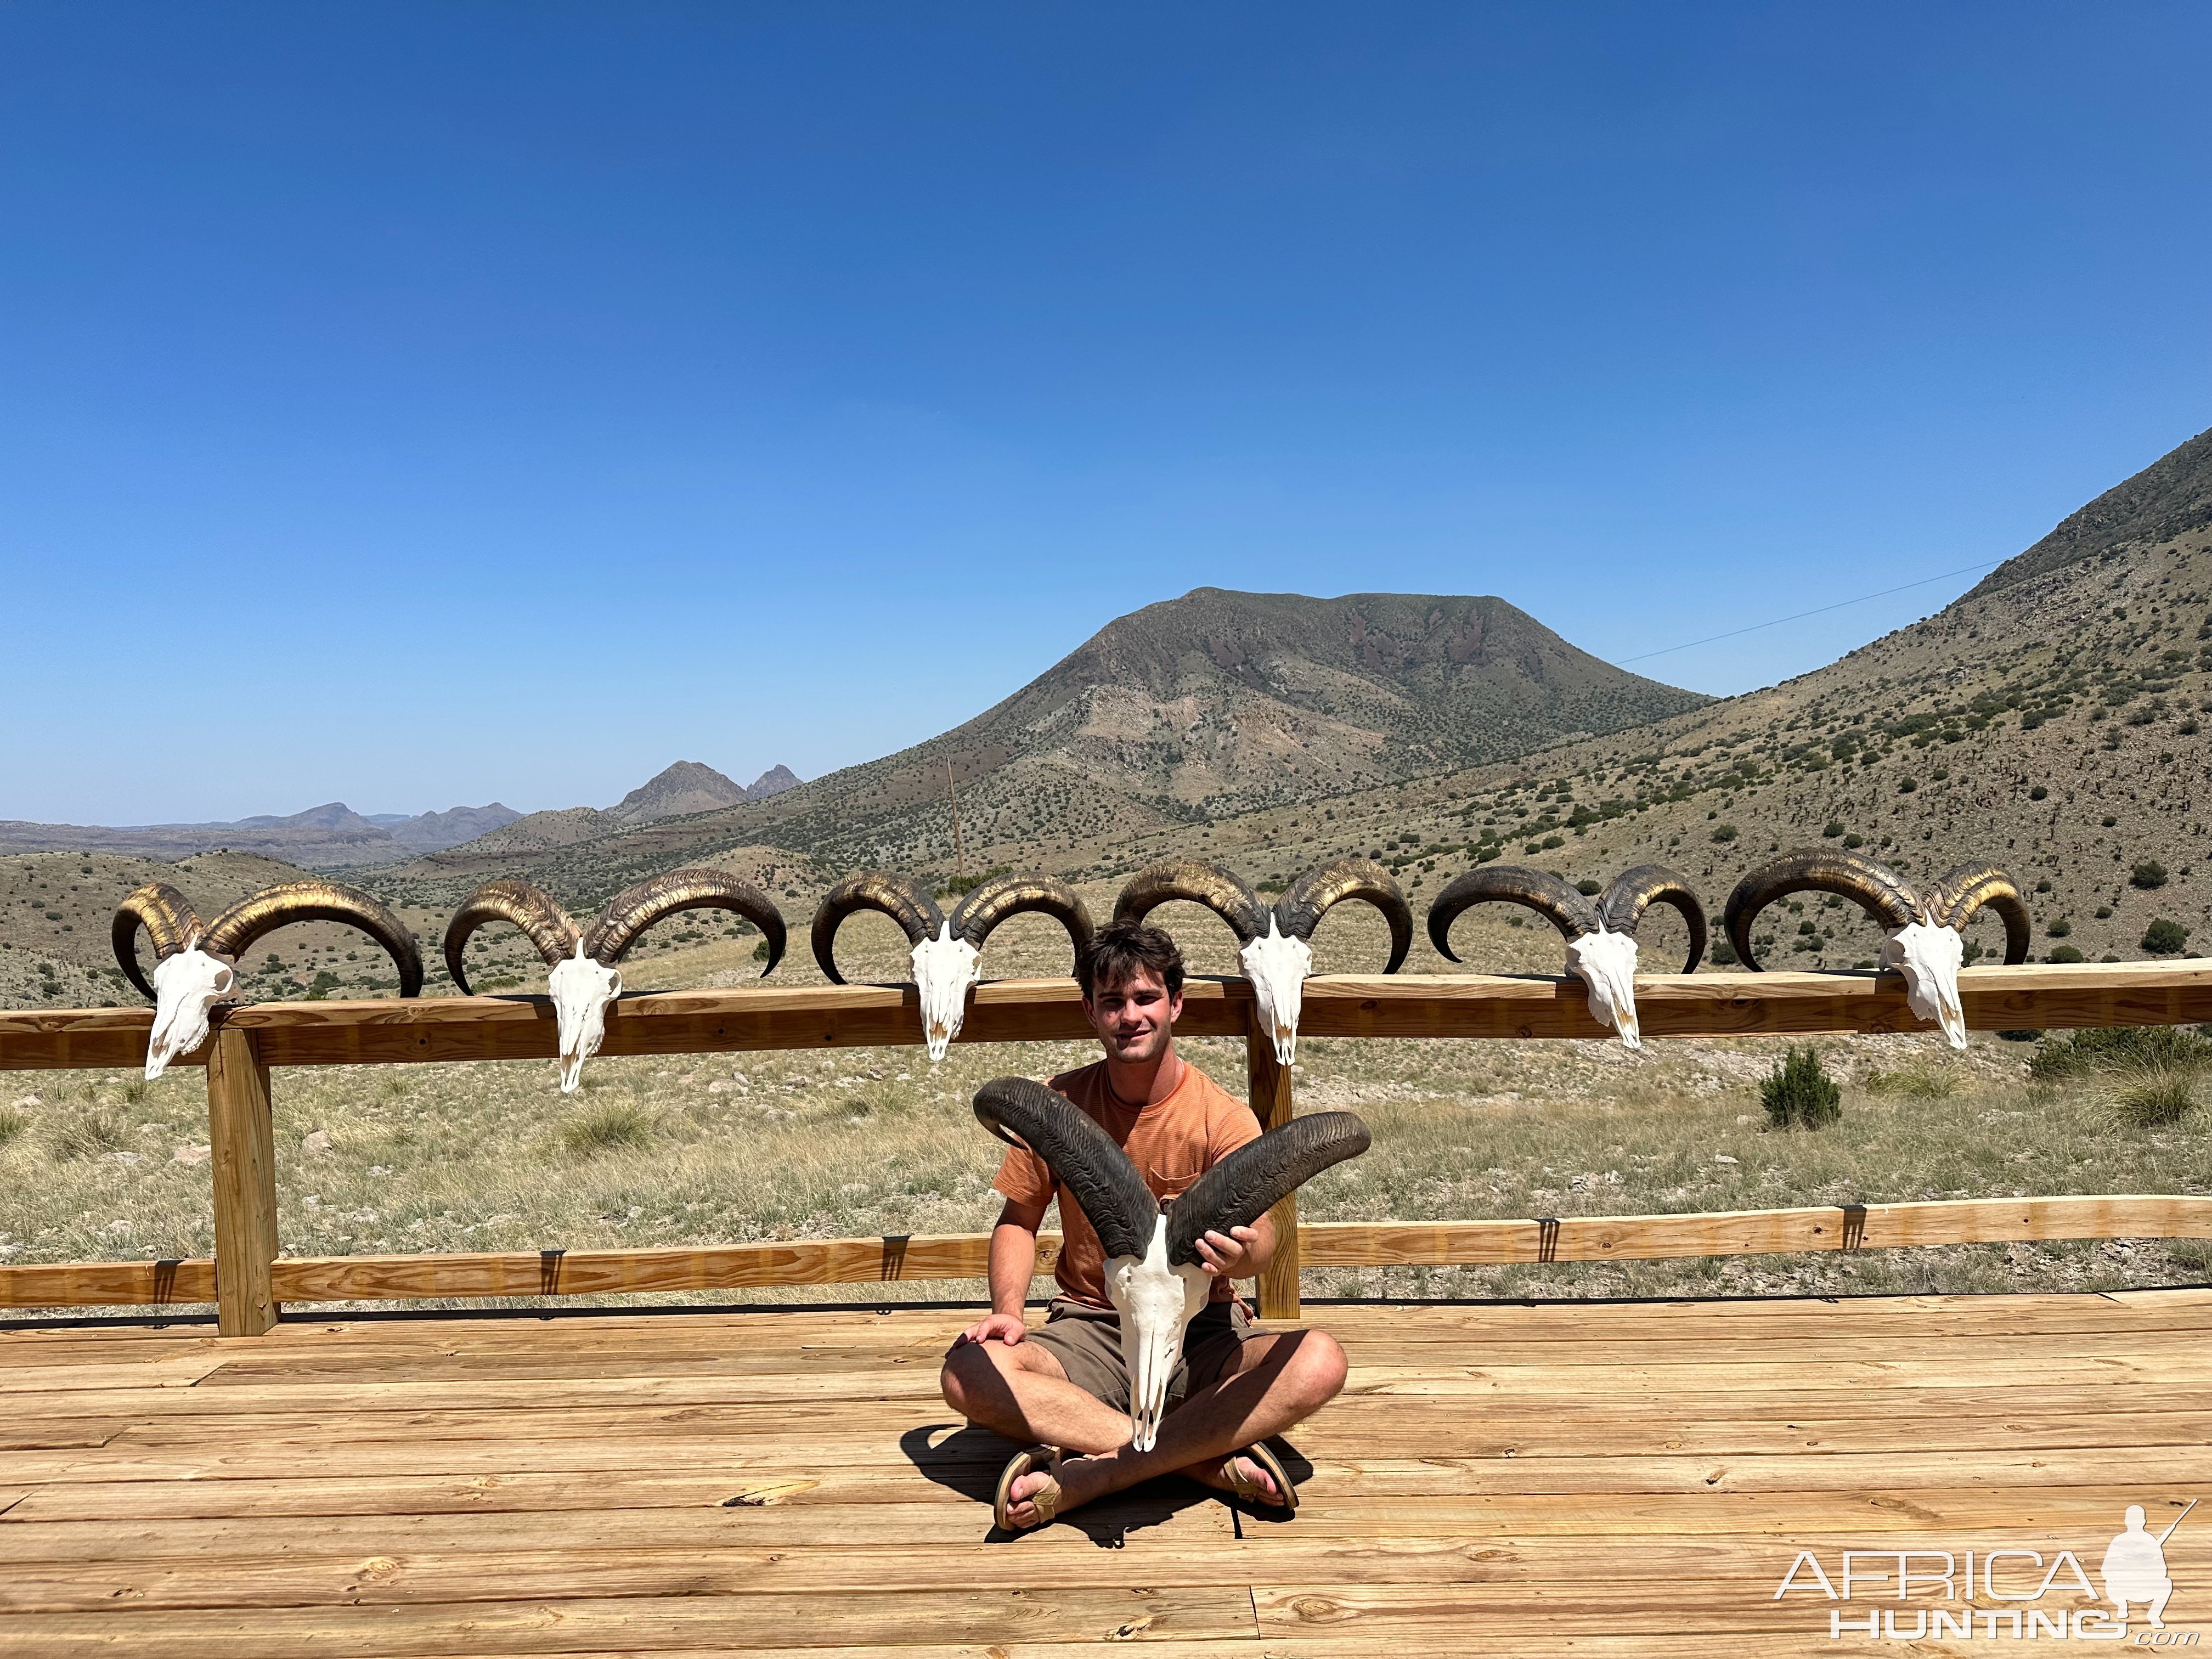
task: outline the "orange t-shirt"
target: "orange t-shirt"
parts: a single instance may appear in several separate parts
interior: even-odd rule
[[[1181,1194],[1201,1173],[1262,1133],[1254,1112],[1188,1062],[1177,1087],[1166,1099],[1138,1109],[1117,1101],[1109,1088],[1103,1060],[1051,1079],[1048,1085],[1098,1123],[1134,1162],[1152,1191],[1163,1203]],[[1103,1246],[1072,1194],[1057,1183],[1045,1161],[1033,1152],[1013,1146],[1006,1155],[993,1187],[1013,1202],[1041,1206],[1057,1198],[1063,1238],[1054,1274],[1064,1296],[1103,1310],[1112,1305],[1105,1295]],[[1218,1279],[1212,1288],[1212,1301],[1229,1301],[1235,1295],[1229,1279]]]

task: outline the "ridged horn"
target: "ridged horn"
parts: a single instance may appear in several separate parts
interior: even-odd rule
[[[1367,1151],[1371,1141],[1369,1130],[1358,1115],[1334,1110],[1295,1118],[1237,1149],[1202,1174],[1169,1208],[1166,1255],[1171,1266],[1200,1261],[1195,1244],[1206,1232],[1251,1225],[1273,1206],[1322,1170]]]
[[[1933,885],[1928,904],[1933,918],[1960,933],[1977,911],[1985,907],[1994,910],[2003,921],[2006,934],[2005,964],[2016,965],[2026,961],[2032,944],[2032,921],[2023,894],[2008,873],[1987,861],[1975,860],[1963,863],[1943,873]]]
[[[1708,921],[1700,900],[1685,876],[1667,866],[1653,863],[1634,866],[1619,875],[1606,890],[1600,902],[1600,914],[1607,930],[1634,934],[1646,910],[1654,902],[1669,905],[1681,914],[1688,927],[1690,944],[1683,973],[1694,973],[1708,945]]]
[[[671,915],[697,908],[718,908],[735,912],[759,929],[769,945],[769,956],[762,976],[774,970],[787,947],[787,927],[781,913],[761,889],[723,871],[695,866],[677,870],[632,885],[613,897],[585,938],[586,953],[610,968],[618,962],[644,931]]]
[[[1762,971],[1750,946],[1753,920],[1765,908],[1790,893],[1806,890],[1831,892],[1856,902],[1886,932],[1894,932],[1918,920],[1924,906],[1912,887],[1886,867],[1856,854],[1810,848],[1783,854],[1747,873],[1730,893],[1724,908],[1724,928],[1740,961],[1755,971]]]
[[[151,1000],[156,994],[137,963],[136,944],[137,932],[143,927],[148,933],[157,962],[185,949],[204,930],[199,918],[182,893],[169,884],[154,881],[133,891],[118,904],[112,922],[112,947],[118,966],[141,993]]]
[[[1432,945],[1447,961],[1459,961],[1448,946],[1450,926],[1463,911],[1481,902],[1507,902],[1523,905],[1547,917],[1569,941],[1597,930],[1601,919],[1597,906],[1560,878],[1548,872],[1522,866],[1488,865],[1459,877],[1441,891],[1431,907],[1427,928]]]
[[[1117,899],[1114,919],[1117,922],[1142,921],[1157,905],[1174,900],[1194,901],[1215,911],[1233,929],[1241,947],[1266,934],[1270,913],[1249,885],[1224,866],[1208,860],[1189,860],[1163,862],[1140,872],[1126,884]]]
[[[875,910],[891,917],[906,934],[911,945],[939,934],[945,917],[931,896],[915,885],[881,872],[864,872],[840,881],[825,895],[812,921],[811,947],[816,960],[832,983],[845,983],[834,962],[834,939],[843,921],[860,910]]]
[[[980,950],[997,927],[1018,914],[1034,912],[1047,915],[1060,923],[1069,933],[1076,958],[1079,960],[1095,930],[1085,905],[1070,885],[1050,877],[1009,875],[986,881],[963,897],[950,917],[952,934]]]
[[[549,968],[573,956],[580,933],[568,914],[545,890],[526,881],[507,878],[484,883],[469,894],[450,921],[443,941],[444,959],[455,986],[464,995],[472,994],[465,973],[465,949],[469,939],[481,927],[504,921],[522,929]]]
[[[1397,972],[1408,953],[1413,936],[1413,917],[1400,884],[1383,866],[1367,858],[1346,857],[1313,868],[1296,878],[1274,906],[1273,914],[1282,933],[1309,941],[1323,915],[1335,904],[1352,899],[1370,903],[1383,914],[1390,930],[1390,953],[1382,971],[1387,974]]]
[[[398,970],[402,998],[418,996],[425,975],[417,942],[397,915],[370,894],[346,884],[319,878],[277,884],[239,901],[210,924],[202,949],[237,961],[257,939],[283,927],[301,921],[324,921],[350,926],[365,933],[391,955]]]
[[[1056,1092],[1031,1079],[1011,1076],[988,1082],[973,1098],[976,1119],[996,1137],[1036,1153],[1071,1193],[1100,1239],[1106,1256],[1145,1255],[1150,1247],[1160,1207],[1132,1159],[1092,1119]]]

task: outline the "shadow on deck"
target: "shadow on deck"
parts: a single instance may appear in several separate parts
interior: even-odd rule
[[[2118,1295],[1651,1304],[1310,1305],[1308,1319],[1341,1338],[1355,1367],[1345,1396],[1292,1437],[1310,1472],[1295,1521],[1261,1521],[1190,1484],[1163,1482],[1014,1540],[993,1534],[988,1493],[1008,1444],[953,1420],[936,1393],[937,1358],[969,1314],[951,1309],[298,1320],[263,1338],[219,1340],[200,1325],[0,1331],[0,1654],[69,1654],[98,1646],[176,1659],[843,1650],[853,1655],[1042,1656],[1073,1644],[1135,1640],[1175,1655],[1586,1654],[1657,1656],[1832,1653],[1832,1610],[1859,1644],[1870,1615],[1909,1638],[1936,1613],[1970,1622],[1966,1641],[1940,1623],[1918,1653],[1978,1652],[2010,1639],[2012,1615],[2097,1619],[2100,1565],[2129,1504],[2142,1504],[2154,1534],[2212,1484],[2212,1289]],[[2166,1539],[2167,1631],[2151,1633],[2136,1607],[2131,1646],[2212,1628],[2212,1504]],[[1840,1594],[1844,1551],[1856,1551],[1852,1599],[1832,1601],[1802,1565],[1787,1596],[1774,1591],[1805,1550]],[[1897,1600],[1898,1551],[1912,1551],[1911,1597]]]

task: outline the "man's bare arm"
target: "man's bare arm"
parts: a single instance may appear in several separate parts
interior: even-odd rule
[[[992,1312],[963,1334],[965,1340],[977,1342],[996,1340],[1011,1345],[1022,1340],[1026,1330],[1023,1312],[1036,1267],[1037,1231],[1046,1206],[1026,1205],[1008,1200],[992,1232],[988,1255],[988,1280]]]

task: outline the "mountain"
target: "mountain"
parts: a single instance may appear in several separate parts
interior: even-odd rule
[[[1700,706],[1709,699],[1611,667],[1498,598],[1374,594],[1326,599],[1202,588],[1114,621],[1052,669],[968,723],[914,748],[751,801],[670,822],[654,801],[685,798],[672,768],[608,815],[519,823],[409,871],[431,879],[504,872],[517,854],[542,855],[524,867],[537,878],[594,894],[613,879],[733,847],[769,845],[827,864],[952,866],[955,839],[951,791],[957,789],[962,852],[979,867],[1022,856],[1052,858],[1155,826],[1191,824],[1276,802],[1309,799],[1516,755],[1575,732],[1607,732]]]
[[[720,772],[698,762],[678,761],[628,794],[606,816],[620,823],[637,824],[672,817],[686,816],[742,804],[750,799],[745,789]]]
[[[2130,545],[2146,547],[2212,527],[2212,429],[2206,430],[2074,513],[2034,545],[1995,569],[1963,598],[1971,600]]]
[[[520,815],[499,803],[433,813],[365,817],[335,801],[288,816],[258,815],[234,821],[111,827],[0,821],[0,854],[54,851],[94,852],[172,861],[220,848],[250,854],[315,870],[394,863],[465,842],[514,821]]]
[[[500,803],[495,802],[482,807],[457,806],[441,812],[428,812],[392,823],[380,816],[394,839],[413,854],[435,852],[465,842],[517,820],[522,815]]]
[[[763,774],[744,791],[746,799],[754,801],[763,800],[799,786],[804,781],[786,765],[779,764]]]

